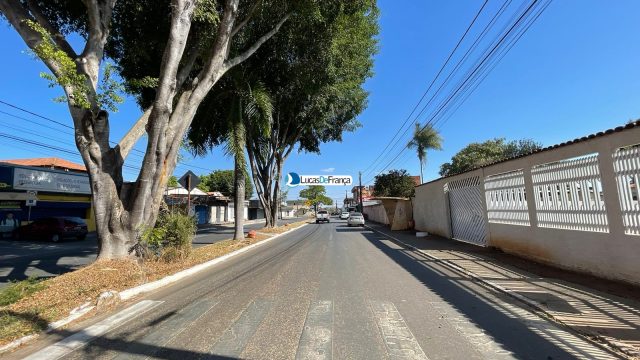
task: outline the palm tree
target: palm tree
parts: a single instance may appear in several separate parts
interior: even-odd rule
[[[422,128],[419,123],[416,123],[413,138],[407,145],[411,149],[415,148],[420,162],[420,176],[421,184],[423,181],[423,168],[426,164],[427,154],[427,150],[433,149],[438,150],[442,150],[442,139],[439,133],[430,124]]]
[[[244,218],[245,182],[247,175],[247,167],[245,155],[247,127],[268,134],[271,128],[273,107],[269,93],[263,84],[257,81],[252,84],[242,81],[241,76],[228,76],[229,82],[227,87],[208,100],[203,110],[205,114],[201,117],[196,116],[189,132],[189,147],[193,153],[200,156],[204,155],[212,148],[223,142],[225,153],[234,159],[234,240],[244,239]],[[225,118],[221,125],[220,121],[221,116]]]

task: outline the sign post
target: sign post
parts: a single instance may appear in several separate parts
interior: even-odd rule
[[[180,185],[187,190],[188,194],[187,195],[187,216],[190,212],[190,192],[201,182],[199,177],[189,170],[181,177],[178,181]]]
[[[27,196],[26,205],[28,208],[28,217],[27,221],[30,222],[31,210],[32,207],[36,205],[37,201],[37,191],[33,190],[29,190],[28,192],[27,190]]]

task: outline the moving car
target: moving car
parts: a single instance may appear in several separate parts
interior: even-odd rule
[[[54,242],[58,242],[65,238],[77,238],[79,241],[85,239],[88,232],[86,223],[83,219],[76,217],[47,217],[38,219],[27,225],[19,227],[15,232],[14,238],[19,239],[46,239]]]
[[[316,214],[316,224],[317,224],[321,222],[327,222],[327,224],[330,220],[330,217],[328,211],[324,210],[318,210]]]
[[[340,219],[343,220],[345,220],[349,218],[349,212],[345,211],[343,211],[340,215]]]
[[[349,226],[363,226],[364,228],[365,222],[365,221],[362,213],[358,212],[352,212],[347,220],[348,227]]]

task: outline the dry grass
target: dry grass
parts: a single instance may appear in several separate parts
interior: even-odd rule
[[[274,234],[279,234],[284,232],[301,226],[312,222],[309,219],[287,224],[272,228],[263,228],[257,231],[261,233]]]
[[[94,301],[99,294],[108,290],[120,291],[155,280],[229,253],[235,250],[266,239],[271,236],[258,234],[257,238],[241,241],[227,240],[194,249],[188,257],[174,262],[156,261],[148,261],[141,264],[133,260],[101,261],[96,262],[81,269],[52,278],[43,282],[42,289],[12,304],[0,307],[0,346],[26,335],[42,331],[46,328],[48,323],[61,319],[67,316],[71,310],[85,303]],[[287,229],[300,226],[291,224]]]

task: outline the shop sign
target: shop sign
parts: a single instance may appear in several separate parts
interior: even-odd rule
[[[21,209],[21,201],[16,201],[0,200],[0,210],[7,210],[20,211]]]
[[[68,193],[87,194],[91,194],[91,190],[90,186],[89,177],[85,175],[79,175],[29,169],[15,168],[14,170],[13,185],[14,189],[31,190]]]

